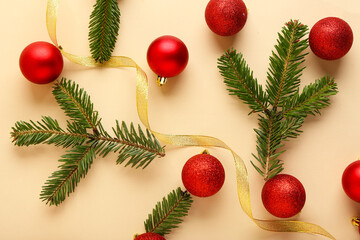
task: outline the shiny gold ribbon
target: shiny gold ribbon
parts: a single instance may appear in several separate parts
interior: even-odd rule
[[[96,63],[92,57],[77,56],[66,52],[59,46],[57,42],[56,31],[57,13],[59,5],[59,0],[47,0],[47,12],[46,16],[47,28],[51,41],[60,49],[64,57],[74,63],[89,67],[128,67],[135,68],[137,73],[136,92],[136,100],[138,116],[143,124],[162,142],[178,146],[190,146],[213,147],[217,147],[229,150],[232,154],[234,159],[236,170],[236,174],[238,197],[240,204],[244,212],[261,228],[269,231],[280,232],[302,232],[322,235],[331,239],[335,239],[332,235],[318,225],[299,221],[277,220],[263,220],[254,218],[251,210],[250,193],[248,176],[246,167],[243,160],[226,144],[222,141],[216,138],[210,136],[192,135],[175,135],[163,134],[152,130],[148,120],[148,80],[144,71],[130,58],[122,56],[115,56],[103,64]]]

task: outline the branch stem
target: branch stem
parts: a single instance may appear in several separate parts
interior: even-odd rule
[[[273,106],[275,109],[278,105],[281,95],[283,88],[285,82],[286,74],[287,73],[291,55],[293,48],[295,35],[296,33],[296,28],[294,27],[291,33],[291,36],[289,42],[290,45],[288,49],[287,56],[286,56],[284,68],[282,74],[280,81],[280,84],[275,101],[273,105]]]

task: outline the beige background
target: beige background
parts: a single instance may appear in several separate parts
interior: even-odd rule
[[[332,105],[323,111],[321,117],[309,117],[303,127],[304,133],[297,139],[287,143],[287,151],[282,157],[285,161],[285,172],[296,176],[305,186],[307,193],[307,201],[302,213],[294,219],[315,223],[325,228],[340,240],[358,239],[358,232],[350,223],[351,217],[360,213],[360,206],[345,195],[341,186],[341,176],[345,167],[360,156],[359,143],[360,126],[358,92],[360,88],[359,71],[360,49],[358,42],[360,26],[359,2],[354,0],[305,0],[301,1],[275,0],[245,1],[249,11],[248,20],[243,30],[235,36],[226,38],[217,36],[208,29],[204,19],[204,11],[208,0],[189,1],[171,0],[120,0],[121,15],[121,28],[115,54],[132,57],[148,74],[150,81],[149,116],[153,129],[164,133],[185,134],[204,134],[220,138],[235,150],[245,161],[248,167],[253,208],[255,217],[273,219],[264,209],[260,200],[260,193],[263,181],[250,164],[251,153],[255,151],[255,135],[252,129],[257,126],[256,116],[247,116],[249,109],[235,97],[229,96],[216,67],[216,59],[228,48],[233,47],[241,51],[260,82],[264,83],[270,54],[283,23],[291,19],[297,19],[310,26],[325,16],[339,16],[351,24],[354,34],[354,43],[350,52],[341,60],[330,62],[320,60],[311,53],[306,58],[307,67],[303,76],[303,84],[307,84],[317,78],[329,73],[337,79],[340,93],[332,99]],[[203,148],[180,148],[167,146],[167,156],[156,160],[145,170],[136,170],[115,165],[116,155],[97,159],[86,177],[78,186],[75,192],[60,207],[48,207],[38,199],[41,186],[58,165],[57,159],[64,153],[63,149],[45,145],[18,148],[12,145],[9,133],[16,120],[39,120],[41,115],[50,115],[63,123],[66,119],[51,95],[51,84],[43,86],[31,84],[21,75],[18,65],[18,59],[23,47],[34,41],[49,41],[45,24],[46,0],[13,0],[0,2],[1,51],[0,92],[1,115],[0,122],[0,239],[9,240],[25,239],[29,240],[62,239],[93,240],[132,239],[133,235],[144,231],[143,222],[157,201],[171,190],[182,185],[180,175],[183,164],[189,157],[200,152]],[[222,161],[226,171],[226,181],[221,191],[213,197],[205,199],[195,198],[189,215],[179,229],[167,236],[168,240],[186,239],[190,240],[201,239],[213,240],[224,239],[305,240],[326,238],[308,234],[267,232],[260,229],[241,211],[237,198],[234,167],[231,155],[228,151],[217,149],[208,150]],[[135,72],[131,69],[87,69],[65,60],[63,76],[74,80],[87,90],[108,129],[112,127],[116,119],[139,123],[135,106]],[[164,34],[170,34],[181,38],[187,45],[190,55],[188,67],[181,75],[172,79],[162,88],[158,87],[146,61],[146,50],[152,40]],[[58,27],[59,43],[69,52],[80,55],[89,55],[87,36],[88,17],[95,1],[83,1],[61,0]]]

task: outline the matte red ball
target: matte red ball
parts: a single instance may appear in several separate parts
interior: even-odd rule
[[[183,41],[176,37],[167,35],[156,38],[150,45],[147,52],[147,60],[150,68],[158,75],[162,77],[173,77],[181,73],[185,68],[188,62],[189,55],[188,50],[186,46]]]
[[[158,234],[149,232],[150,233],[144,233],[136,237],[134,240],[164,240],[166,239],[162,236]]]
[[[182,172],[182,180],[184,185],[188,192],[198,197],[208,197],[213,195],[217,193],[222,187],[224,183],[225,177],[225,172],[223,167],[221,163],[218,159],[213,156],[209,154],[199,154],[192,157],[187,161],[183,167]]]
[[[241,0],[211,0],[207,5],[205,12],[205,19],[208,26],[213,32],[219,35],[224,36],[230,36],[235,34],[239,32],[244,26],[246,22],[247,18],[247,9],[245,3]]]
[[[293,216],[299,213],[303,207],[305,203],[306,199],[306,195],[304,187],[298,179],[290,175],[286,174],[279,174],[274,177],[268,180],[264,185],[262,191],[262,201],[264,205],[268,212],[277,217],[282,218],[288,218]]]
[[[328,17],[318,21],[312,28],[309,35],[309,43],[310,47],[314,54],[323,59],[328,60],[335,60],[340,58],[344,56],[350,49],[352,45],[353,41],[353,33],[351,28],[348,23],[341,19],[336,17]]]
[[[22,74],[30,81],[37,84],[45,84],[56,80],[61,73],[63,68],[63,58],[61,53],[58,48],[51,44],[47,42],[42,42],[40,41],[32,43],[25,48],[20,55],[19,64]]]
[[[358,160],[347,166],[347,167],[344,171],[342,177],[342,185],[345,192],[351,199],[357,202],[360,202],[360,160]]]

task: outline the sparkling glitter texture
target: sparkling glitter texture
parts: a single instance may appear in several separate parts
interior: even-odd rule
[[[244,26],[246,22],[247,18],[247,10],[246,6],[242,0],[211,0],[208,4],[205,11],[205,19],[208,26],[213,32],[219,35],[224,36],[230,36],[235,34],[241,30]]]
[[[149,232],[150,233],[145,233],[138,236],[133,240],[164,240],[166,239],[162,236],[158,234]]]
[[[294,177],[290,175],[284,174],[279,174],[267,181],[264,185],[262,191],[262,200],[264,205],[268,212],[277,217],[284,218],[292,217],[301,211],[305,203],[306,197],[305,189],[299,180]]]
[[[338,59],[344,56],[350,49],[352,45],[353,41],[353,33],[350,26],[343,20],[339,18],[333,17],[327,17],[317,22],[312,28],[309,35],[309,41],[310,47],[314,54],[323,59],[328,60],[333,60]]]
[[[201,197],[207,197],[211,196],[215,194],[220,190],[223,185],[225,178],[225,172],[223,167],[220,161],[216,158],[208,154],[199,154],[190,158],[185,164],[182,171],[182,180],[185,187],[190,193],[196,196]]]
[[[360,202],[360,160],[359,160],[352,163],[344,170],[342,178],[342,185],[345,192],[348,196],[348,197],[357,202]]]

